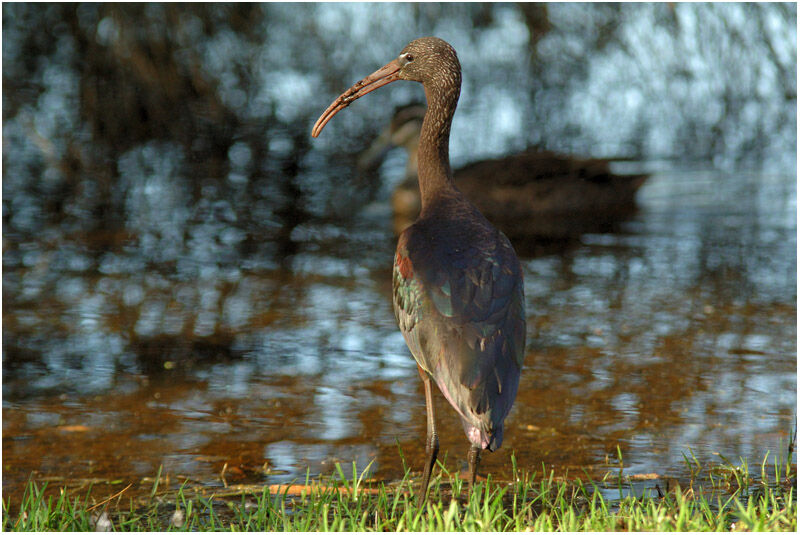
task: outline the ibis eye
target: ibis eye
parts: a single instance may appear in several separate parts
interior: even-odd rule
[[[411,62],[413,62],[414,58],[414,57],[412,54],[408,53],[405,56],[405,60],[410,63]]]

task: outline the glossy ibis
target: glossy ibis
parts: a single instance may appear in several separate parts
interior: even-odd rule
[[[421,211],[418,220],[399,235],[393,270],[393,301],[396,318],[408,346],[417,363],[425,391],[427,415],[426,463],[424,467],[421,495],[426,498],[431,474],[439,448],[431,386],[432,379],[461,418],[465,432],[471,444],[468,455],[470,490],[474,483],[481,450],[495,451],[502,443],[504,421],[515,399],[524,356],[525,328],[523,281],[520,264],[510,243],[455,186],[449,160],[449,139],[452,120],[460,93],[461,71],[455,50],[442,39],[428,37],[411,41],[397,58],[357,83],[334,101],[313,126],[312,136],[316,137],[335,114],[366,94],[396,80],[408,80],[422,83],[428,103],[420,135],[418,165]]]
[[[564,239],[564,231],[571,231],[582,218],[587,223],[623,218],[635,210],[635,195],[647,178],[646,174],[617,174],[610,171],[610,159],[582,158],[531,148],[523,152],[502,157],[474,162],[454,171],[455,184],[481,212],[507,235],[522,238],[534,235]],[[377,167],[391,147],[403,147],[408,155],[404,179],[394,190],[391,198],[395,230],[399,233],[415,220],[420,210],[419,189],[417,185],[417,156],[420,132],[425,110],[424,106],[412,104],[397,109],[389,125],[359,159],[359,166],[363,171]],[[584,225],[586,231],[598,231],[591,225]]]

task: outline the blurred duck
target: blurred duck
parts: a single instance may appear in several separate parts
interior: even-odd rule
[[[483,214],[509,237],[563,240],[587,232],[606,231],[610,224],[628,216],[635,211],[635,195],[648,175],[615,175],[610,172],[609,160],[576,158],[547,151],[529,149],[518,154],[475,162],[454,171],[455,184]],[[420,211],[420,197],[417,176],[417,149],[425,107],[415,104],[398,108],[390,124],[361,156],[358,163],[361,170],[375,169],[393,147],[404,147],[408,154],[404,180],[395,188],[391,198],[395,230],[398,234],[415,220]]]

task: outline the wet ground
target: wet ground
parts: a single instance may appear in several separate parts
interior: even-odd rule
[[[394,246],[389,213],[379,207],[345,225],[318,223],[300,225],[292,230],[293,254],[278,261],[255,246],[243,250],[238,244],[258,241],[257,227],[229,222],[218,228],[197,220],[178,241],[183,249],[171,252],[168,237],[152,232],[144,218],[140,228],[117,235],[47,236],[10,247],[4,235],[3,324],[3,498],[18,496],[28,477],[65,483],[82,481],[133,482],[161,473],[212,487],[241,482],[280,483],[332,471],[336,461],[371,467],[374,477],[393,480],[402,474],[400,451],[411,468],[421,468],[425,422],[423,389],[392,314],[390,268]],[[702,462],[745,457],[756,460],[788,443],[796,422],[796,192],[794,176],[656,171],[640,192],[638,213],[609,232],[583,234],[567,247],[547,251],[522,243],[529,338],[525,368],[501,451],[483,456],[482,471],[508,479],[512,451],[521,469],[600,474],[616,462],[619,447],[627,474],[684,474],[684,455],[694,454]],[[441,454],[452,469],[466,462],[467,443],[456,416],[437,393]]]

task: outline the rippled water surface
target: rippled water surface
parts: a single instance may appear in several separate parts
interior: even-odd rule
[[[28,477],[135,481],[158,472],[210,485],[238,482],[274,483],[331,471],[334,461],[371,463],[375,477],[391,479],[403,474],[399,449],[412,468],[421,468],[425,427],[424,397],[420,380],[392,314],[390,269],[394,246],[389,213],[378,207],[346,225],[313,223],[292,230],[293,254],[278,262],[260,248],[257,224],[233,222],[215,228],[218,218],[189,220],[187,233],[174,241],[149,229],[151,218],[183,217],[169,210],[143,215],[139,234],[52,236],[6,248],[4,235],[3,314],[3,495],[17,494]],[[503,449],[483,457],[482,470],[507,479],[513,451],[521,468],[602,473],[621,449],[627,473],[680,473],[689,448],[701,461],[744,456],[757,459],[787,443],[796,424],[796,196],[793,176],[656,171],[640,192],[638,212],[611,233],[582,235],[571,245],[523,258],[528,323],[527,357],[516,404],[508,420]],[[437,392],[442,457],[455,470],[464,464],[468,445],[456,416]]]

